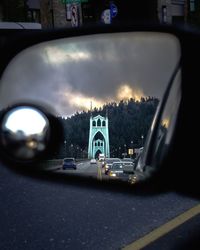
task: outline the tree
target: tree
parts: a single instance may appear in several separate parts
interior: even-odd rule
[[[108,113],[109,122],[109,126],[110,148],[111,152],[116,156],[120,157],[122,152],[125,150],[125,144],[126,146],[126,150],[133,147],[135,148],[143,146],[143,139],[141,140],[142,135],[145,139],[149,129],[159,101],[156,98],[148,97],[147,98],[143,98],[139,101],[132,99],[128,101],[121,101],[118,103],[113,102],[103,106],[103,108],[96,108],[92,111],[92,115],[95,116],[99,114],[104,116]],[[80,152],[86,152],[85,157],[87,157],[87,152],[89,133],[89,122],[91,113],[90,111],[86,112],[85,111],[81,112],[76,112],[73,116],[66,119],[58,118],[62,124],[64,132],[64,139],[60,142],[61,146],[58,153],[58,159],[61,155],[62,159],[64,156],[63,154],[71,156],[73,148],[75,155],[80,155]]]
[[[3,14],[3,21],[14,22],[25,22],[27,19],[27,12],[28,8],[27,4],[27,0],[2,0]]]
[[[49,0],[40,0],[40,6],[41,22],[42,28],[51,28],[53,24],[52,23],[52,18],[51,1]]]

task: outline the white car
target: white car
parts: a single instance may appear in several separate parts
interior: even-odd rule
[[[91,159],[90,162],[90,164],[96,164],[97,163],[96,159]]]

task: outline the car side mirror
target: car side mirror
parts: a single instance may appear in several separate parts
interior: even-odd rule
[[[156,170],[165,157],[173,139],[181,98],[180,42],[175,35],[159,32],[129,32],[108,33],[59,39],[40,43],[21,52],[8,65],[1,78],[0,99],[0,105],[3,115],[1,121],[1,138],[2,158],[9,158],[12,162],[25,165],[29,162],[34,169],[33,161],[38,163],[40,170],[49,170],[53,173],[61,175],[85,176],[100,180],[109,179],[104,173],[105,169],[99,160],[96,164],[90,164],[90,160],[96,158],[111,159],[112,163],[123,161],[123,158],[131,158],[135,153],[138,158],[135,163],[136,177],[137,182],[148,179],[150,170]],[[76,170],[68,163],[69,169],[61,167],[64,158],[76,158]],[[55,114],[50,116],[46,110],[35,107],[31,103],[38,103],[55,109]],[[20,105],[24,100],[28,100],[26,106]],[[110,181],[118,178],[117,174]],[[29,133],[25,132],[27,124]],[[128,173],[126,177],[127,183],[129,179]],[[174,97],[176,102],[172,105]],[[58,148],[53,147],[54,143]],[[38,124],[42,124],[40,129]],[[26,111],[31,114],[24,113]]]

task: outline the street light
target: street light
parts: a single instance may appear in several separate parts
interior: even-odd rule
[[[80,152],[81,150],[80,154],[80,158],[83,159],[83,149],[81,147]]]
[[[126,144],[124,144],[124,158],[127,154],[127,153],[126,150],[127,152],[126,148]]]
[[[118,156],[119,157],[121,157],[121,147],[119,147]]]
[[[143,141],[144,137],[145,136],[141,135],[142,143],[142,148],[143,146]]]
[[[76,158],[80,157],[79,156],[79,147],[77,145],[76,150]]]
[[[131,153],[130,157],[133,158],[133,141],[132,139],[131,143],[132,155]]]
[[[64,150],[65,152],[64,152],[66,156],[66,146],[67,141],[65,139],[64,143],[65,147],[64,145]]]
[[[131,147],[133,150],[133,141],[131,141]]]
[[[73,144],[70,145],[71,149],[70,152],[71,150],[71,158],[73,155]]]

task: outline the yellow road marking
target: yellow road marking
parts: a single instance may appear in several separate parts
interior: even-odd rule
[[[102,176],[101,165],[102,164],[98,163],[97,170],[97,179],[102,180]]]
[[[190,209],[171,220],[166,223],[158,228],[154,230],[148,234],[123,248],[123,250],[139,250],[143,248],[149,244],[156,240],[162,236],[166,234],[177,227],[190,219],[195,216],[199,214],[200,214],[200,204]]]

